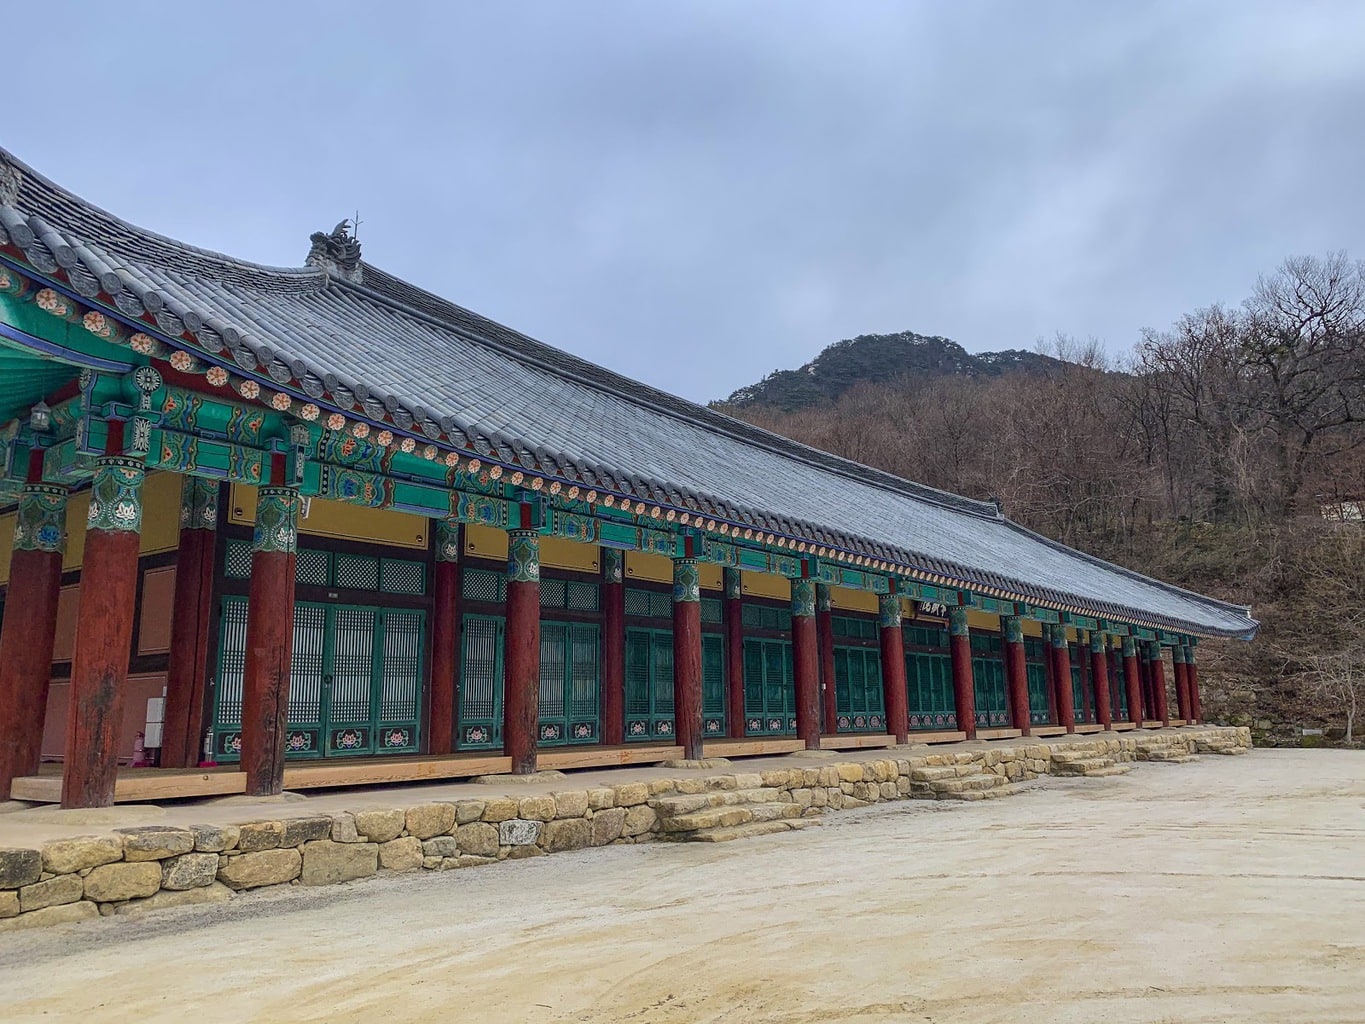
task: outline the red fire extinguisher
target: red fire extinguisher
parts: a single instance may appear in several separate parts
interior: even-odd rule
[[[135,768],[149,767],[150,763],[147,759],[146,754],[145,741],[145,734],[140,730],[136,735],[133,747],[133,756],[131,766]]]

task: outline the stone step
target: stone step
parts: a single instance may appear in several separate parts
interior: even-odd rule
[[[719,827],[677,837],[683,841],[713,843],[724,842],[796,830],[821,824],[820,820],[815,818],[804,818],[800,819],[756,822],[739,826]]]
[[[1089,776],[1098,771],[1112,767],[1117,767],[1116,761],[1109,757],[1090,757],[1058,762],[1054,757],[1054,774],[1064,776]]]
[[[956,766],[928,766],[924,767],[911,768],[910,777],[912,781],[929,782],[960,777]]]
[[[933,794],[933,798],[941,800],[951,800],[974,801],[992,799],[1016,795],[1025,788],[1021,785],[1001,780],[1001,785],[984,789],[965,790],[953,792],[941,792]]]
[[[692,832],[697,830],[737,826],[750,823],[799,818],[802,814],[802,808],[794,803],[758,803],[760,804],[733,805],[707,808],[687,813],[659,818],[660,830],[669,833]]]
[[[1128,764],[1116,764],[1085,771],[1083,777],[1090,778],[1096,778],[1116,776],[1125,774],[1131,771],[1133,766]]]
[[[1172,763],[1187,763],[1198,759],[1187,753],[1181,748],[1144,751],[1144,758],[1149,762]]]
[[[696,794],[672,795],[653,798],[647,802],[661,818],[690,813],[710,808],[758,803],[773,803],[780,802],[782,791],[774,788],[764,788],[733,790],[719,790]]]

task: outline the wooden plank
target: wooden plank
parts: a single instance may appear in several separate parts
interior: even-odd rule
[[[325,762],[287,765],[284,772],[284,788],[292,790],[405,782],[468,777],[489,774],[506,774],[511,772],[511,758],[495,755],[474,755],[419,759],[368,760],[353,762]]]
[[[49,803],[60,803],[62,781],[60,775],[53,777],[35,776],[14,778],[11,784],[10,799]]]
[[[129,803],[245,793],[246,773],[236,771],[172,770],[133,770],[120,770],[115,782],[114,803]],[[11,788],[12,798],[47,803],[60,802],[62,779],[60,774],[15,779]]]
[[[1022,737],[1022,731],[1015,729],[995,729],[991,730],[978,730],[977,735],[977,739],[982,740],[994,740],[1018,738]]]
[[[1031,726],[1031,733],[1033,737],[1048,737],[1066,735],[1066,730],[1064,726],[1041,725],[1041,726]]]
[[[704,741],[704,756],[720,756],[729,757],[780,754],[804,750],[806,745],[803,740],[795,738],[754,738],[750,739],[717,739]]]
[[[891,735],[871,734],[840,734],[821,736],[821,749],[853,749],[889,747],[895,745],[895,737]]]
[[[1173,727],[1183,727],[1188,723],[1184,720],[1180,719],[1172,719],[1169,724]]]
[[[1115,721],[1113,724],[1114,731],[1128,731],[1136,728],[1135,724],[1130,721]]]
[[[1140,726],[1144,729],[1158,729],[1162,728],[1162,724],[1160,720],[1144,720]]]
[[[684,756],[683,748],[679,746],[633,745],[616,746],[594,746],[548,750],[543,748],[538,754],[538,767],[542,769],[558,769],[656,763],[661,761],[680,759]]]
[[[1075,728],[1076,734],[1093,734],[1105,731],[1102,725],[1086,723],[1087,724],[1077,724]]]
[[[909,735],[908,743],[915,744],[921,743],[926,744],[936,744],[962,742],[967,738],[965,732],[959,731],[936,731],[916,732],[912,731]]]
[[[114,797],[116,803],[136,802],[218,795],[228,795],[244,793],[246,789],[246,773],[234,771],[211,771],[189,772],[154,771],[130,776],[121,773],[116,781]]]

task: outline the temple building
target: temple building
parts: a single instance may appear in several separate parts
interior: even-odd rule
[[[1248,609],[1191,593],[1065,547],[1009,521],[996,506],[935,490],[809,448],[632,381],[483,318],[366,263],[346,224],[315,234],[304,267],[275,269],[208,252],[131,225],[65,191],[0,149],[0,793],[85,808],[127,799],[298,788],[784,751],[1167,726],[1200,720],[1197,650],[1201,638],[1252,638],[1257,626]],[[148,700],[165,696],[161,725],[148,730]],[[127,768],[136,750],[157,767]]]

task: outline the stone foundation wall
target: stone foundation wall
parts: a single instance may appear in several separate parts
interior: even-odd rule
[[[521,797],[501,796],[229,825],[147,826],[115,830],[112,834],[50,841],[40,849],[0,849],[0,930],[229,900],[236,891],[286,884],[321,886],[356,880],[387,871],[449,870],[606,845],[647,842],[666,837],[651,801],[666,796],[768,788],[809,815],[890,800],[945,797],[945,786],[923,783],[927,769],[956,767],[963,776],[991,772],[1012,783],[1052,773],[1057,751],[1073,764],[1078,756],[1108,757],[1117,763],[1195,753],[1241,753],[1252,744],[1247,728],[1204,729],[1166,733],[1101,736],[1067,743],[1023,742],[871,760],[750,772],[718,772]]]

